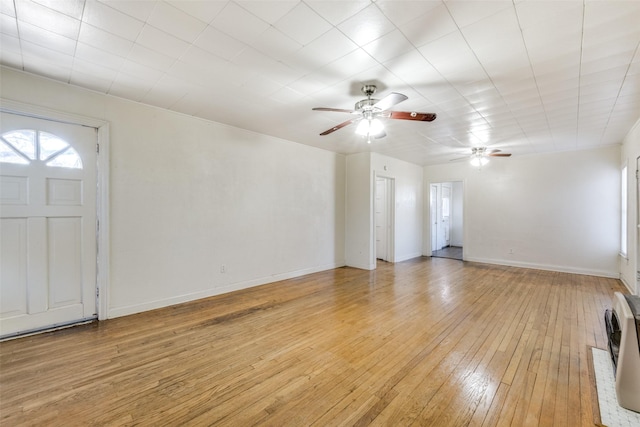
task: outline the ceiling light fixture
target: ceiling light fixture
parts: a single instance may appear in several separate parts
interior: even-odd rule
[[[471,156],[470,162],[472,166],[480,168],[481,167],[485,165],[490,161],[487,157],[480,153],[476,153]]]
[[[365,119],[361,120],[356,129],[355,133],[359,135],[367,137],[368,142],[371,143],[371,137],[375,137],[379,135],[384,131],[384,127],[381,121],[375,118],[371,119]]]

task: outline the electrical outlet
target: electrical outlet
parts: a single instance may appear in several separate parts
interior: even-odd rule
[[[220,273],[225,273],[226,271],[226,265],[222,264],[220,267]]]

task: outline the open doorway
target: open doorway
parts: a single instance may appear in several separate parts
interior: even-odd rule
[[[434,257],[449,258],[463,260],[463,184],[460,180],[451,182],[433,183],[430,186],[430,218],[431,256]]]
[[[393,179],[377,176],[376,175],[374,216],[375,226],[375,249],[376,259],[390,262],[394,262],[394,212],[392,208],[394,197],[394,183]]]

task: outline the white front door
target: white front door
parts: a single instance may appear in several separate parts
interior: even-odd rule
[[[97,137],[95,128],[74,125],[10,114],[1,113],[0,121],[0,336],[6,336],[50,327],[96,317],[96,187]]]

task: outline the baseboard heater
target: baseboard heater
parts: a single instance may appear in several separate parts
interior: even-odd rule
[[[613,366],[617,399],[621,407],[640,413],[640,297],[631,295],[624,295],[619,292],[614,292],[612,309],[605,310],[605,323],[608,339],[608,347]]]

